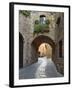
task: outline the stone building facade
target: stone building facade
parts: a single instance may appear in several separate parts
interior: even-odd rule
[[[56,30],[55,34],[56,32],[56,38],[55,36],[56,40],[55,38],[56,42],[56,64],[57,68],[60,73],[64,74],[64,13],[60,13],[58,16],[56,22],[57,20],[56,25]]]
[[[22,58],[23,56],[22,61],[20,58],[19,63],[21,63],[20,66],[21,64],[23,68],[24,67],[33,63],[37,61],[38,59],[38,47],[43,43],[47,43],[51,45],[52,49],[52,59],[56,65],[58,71],[63,74],[64,72],[64,51],[63,47],[64,49],[64,43],[63,45],[64,41],[64,14],[60,12],[47,12],[35,11],[31,11],[29,16],[26,17],[26,16],[21,13],[19,13],[19,36],[20,34],[23,38],[23,46],[22,50],[20,46],[19,48],[20,52],[21,50],[23,55]],[[34,25],[36,20],[40,21],[42,15],[43,16],[44,16],[45,19],[43,20],[49,20],[50,23],[48,28],[49,32],[38,33],[38,34],[33,35],[34,29]],[[19,57],[21,57],[20,55]]]

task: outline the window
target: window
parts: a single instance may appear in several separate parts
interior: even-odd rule
[[[46,20],[46,19],[45,15],[40,15],[40,22],[41,24],[45,24]]]
[[[61,20],[61,17],[58,17],[56,24],[59,25]]]

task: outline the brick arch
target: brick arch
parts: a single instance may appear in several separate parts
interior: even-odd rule
[[[38,47],[43,43],[48,43],[52,48],[52,59],[54,62],[55,58],[55,43],[50,37],[42,35],[38,36],[32,41],[33,52],[34,50],[35,54],[34,52],[32,56],[34,56],[38,58],[37,54],[38,50]]]

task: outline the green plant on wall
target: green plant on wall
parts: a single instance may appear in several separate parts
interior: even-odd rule
[[[46,22],[46,24],[50,25],[48,24],[50,24],[50,20],[47,19]]]
[[[33,33],[35,34],[42,33],[46,31],[50,32],[49,31],[49,29],[48,31],[49,27],[50,21],[48,20],[47,19],[45,24],[41,24],[38,20],[36,20],[34,26],[34,32]]]
[[[30,16],[30,11],[24,10],[20,10],[20,13],[27,17]]]

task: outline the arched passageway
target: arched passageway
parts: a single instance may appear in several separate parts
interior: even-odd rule
[[[19,73],[20,73],[19,79],[24,79],[39,78],[46,78],[57,77],[61,77],[63,76],[59,73],[57,71],[56,67],[54,63],[55,57],[55,44],[52,39],[51,40],[48,36],[40,35],[41,36],[37,36],[33,41],[31,47],[31,58],[33,62],[34,63],[30,63],[32,64],[26,67],[27,68],[22,68]],[[52,57],[51,55],[52,58],[43,57],[39,57],[39,55],[38,51],[41,44],[45,44],[44,45],[48,44],[50,47],[51,49],[52,47]],[[45,48],[47,48],[46,45]]]
[[[20,74],[21,76],[18,78],[23,79],[24,77],[24,79],[39,78],[46,78],[57,77],[61,77],[63,76],[59,73],[58,73],[55,65],[53,61],[54,61],[55,53],[55,43],[53,42],[54,41],[49,38],[49,37],[42,35],[37,37],[33,40],[32,45],[32,49],[31,47],[32,51],[33,52],[31,52],[33,64],[29,65],[27,68],[21,69]],[[52,47],[52,60],[51,58],[43,57],[39,57],[39,55],[38,50],[41,44],[45,44],[44,45],[48,44],[50,47],[51,49]],[[44,51],[43,53],[45,54]]]
[[[23,41],[24,41],[23,37],[21,33],[19,33],[19,68],[22,68],[23,66]]]
[[[38,60],[38,57],[40,53],[38,51],[39,46],[44,43],[46,43],[50,45],[52,49],[52,59],[54,62],[55,58],[55,44],[53,40],[47,36],[41,35],[39,36],[38,36],[33,40],[32,45],[32,52],[35,52],[33,53],[32,54],[33,58],[35,61]]]

